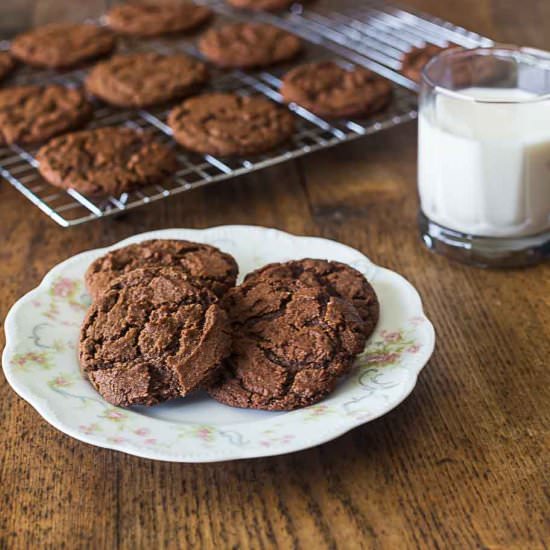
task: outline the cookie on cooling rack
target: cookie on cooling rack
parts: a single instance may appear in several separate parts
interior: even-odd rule
[[[90,72],[85,82],[87,91],[113,105],[123,107],[144,107],[188,96],[199,90],[209,80],[208,71],[206,65],[184,54],[163,55],[153,52],[143,52],[131,54],[114,56],[110,59],[96,65]]]
[[[288,60],[296,56],[301,49],[301,42],[299,38],[283,30],[268,24],[249,22],[227,25],[207,31],[199,41],[199,49],[209,60],[220,67],[229,68],[248,68],[263,67]]]
[[[0,80],[2,80],[10,74],[15,67],[15,62],[13,58],[8,51],[0,51]]]
[[[241,156],[265,152],[274,148],[289,139],[294,130],[294,117],[290,112],[262,97],[252,96],[241,96],[232,94],[213,93],[190,98],[172,110],[169,115],[168,122],[174,133],[174,138],[185,147],[197,153],[225,156]]]
[[[171,176],[177,168],[178,163],[174,151],[166,145],[162,144],[150,133],[123,127],[107,127],[71,133],[51,140],[37,152],[40,173],[50,184],[66,189],[73,189],[87,196],[119,195],[145,185],[156,183]]]
[[[389,104],[392,96],[392,86],[390,82],[372,71],[362,67],[354,67],[348,68],[331,61],[322,61],[298,66],[287,73],[282,80],[281,93],[287,103],[293,102],[322,117],[329,118],[360,116],[368,116],[381,110]]]
[[[92,107],[80,90],[55,84],[45,86],[17,86],[0,89],[0,143],[9,145],[14,143],[27,144],[37,143],[64,132],[81,126],[91,118]]]
[[[95,300],[107,289],[114,279],[135,269],[149,267],[169,267],[179,270],[184,274],[197,286],[206,287],[220,298],[231,288],[235,286],[239,267],[233,257],[210,245],[181,240],[154,239],[130,245],[112,251],[94,261],[87,270],[85,276],[86,287]]]
[[[80,336],[80,362],[82,371],[99,393],[114,406],[151,405],[188,394],[210,381],[230,351],[229,323],[225,312],[219,305],[216,296],[205,288],[194,286],[180,270],[161,267],[134,270],[115,280],[100,298],[91,306],[82,326]]]
[[[91,59],[99,57],[108,53],[115,47],[115,40],[113,34],[106,28],[91,24],[54,23],[33,29],[17,36],[12,42],[10,50],[14,57],[32,66],[51,68],[66,68],[73,67]]]
[[[341,299],[330,295],[323,288],[304,285],[299,281],[269,278],[248,281],[229,291],[222,304],[230,316],[233,342],[231,354],[225,362],[221,377],[208,390],[211,396],[219,402],[236,407],[272,410],[290,410],[314,404],[333,391],[339,378],[351,369],[356,355],[362,352],[366,341],[362,321],[353,306]]]
[[[402,58],[402,67],[401,71],[403,75],[417,83],[421,81],[422,72],[426,64],[434,57],[445,50],[449,49],[454,46],[447,46],[443,47],[432,44],[428,44],[422,47],[416,47],[406,52]]]
[[[293,281],[299,281],[307,286],[323,288],[330,295],[346,301],[354,307],[363,321],[363,332],[367,338],[372,334],[378,322],[379,316],[379,303],[375,291],[368,281],[360,272],[348,265],[340,262],[317,259],[304,259],[300,260],[269,264],[247,275],[244,281],[250,284],[266,279],[272,279],[289,283]]]
[[[108,12],[106,17],[107,23],[112,29],[122,34],[146,37],[155,36],[164,34],[191,31],[203,24],[212,17],[212,11],[206,7],[188,3],[169,2],[160,4],[150,1],[115,6]]]
[[[279,11],[288,8],[295,0],[228,0],[228,3],[234,7],[241,9],[245,9],[253,11]]]

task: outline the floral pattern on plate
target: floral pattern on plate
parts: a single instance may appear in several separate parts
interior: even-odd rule
[[[342,382],[333,394],[320,403],[297,411],[278,413],[232,409],[201,395],[150,408],[118,409],[106,403],[80,374],[77,356],[77,347],[79,328],[90,301],[83,284],[83,275],[90,262],[108,250],[104,249],[90,251],[71,258],[52,269],[39,286],[17,302],[6,319],[7,345],[2,359],[5,375],[13,388],[56,428],[82,441],[152,459],[185,462],[205,462],[281,454],[307,448],[330,440],[389,411],[400,403],[414,388],[418,374],[431,355],[435,341],[433,327],[423,313],[420,299],[414,288],[401,276],[373,264],[359,252],[344,245],[324,239],[293,236],[276,230],[249,226],[225,226],[204,230],[179,229],[158,231],[135,236],[109,248],[114,248],[152,238],[177,238],[209,243],[235,255],[243,275],[267,263],[307,257],[324,258],[346,262],[363,272],[374,286],[381,303],[380,323],[357,362],[353,373]]]

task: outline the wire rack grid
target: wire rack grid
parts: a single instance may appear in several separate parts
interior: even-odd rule
[[[289,30],[308,41],[306,56],[300,62],[324,58],[336,59],[343,64],[355,63],[372,69],[394,82],[394,98],[389,108],[374,117],[327,121],[293,103],[289,107],[296,115],[296,132],[287,144],[267,154],[243,158],[230,159],[190,153],[177,146],[179,169],[171,179],[114,197],[89,198],[73,190],[66,191],[51,186],[39,174],[35,157],[38,147],[13,146],[0,148],[0,175],[61,226],[67,227],[116,214],[214,182],[231,178],[386,129],[416,118],[416,85],[400,74],[400,58],[405,51],[426,41],[438,44],[451,42],[467,47],[490,43],[487,39],[441,21],[432,19],[377,0],[362,2],[360,10],[344,4],[338,11],[325,7],[321,0],[315,9],[304,9],[299,3],[282,15],[258,14],[248,17],[267,21]],[[261,94],[278,103],[283,103],[279,90],[281,79],[288,66],[253,72],[213,70],[210,90],[232,91],[244,95]],[[171,142],[172,132],[166,122],[169,109],[159,108],[136,110],[113,108],[98,102],[89,127],[120,125],[152,130],[164,141]],[[41,83],[59,83],[69,86],[81,86],[87,70],[79,70],[63,73],[22,69],[13,80],[14,84]],[[193,40],[157,40],[147,42],[123,41],[118,50],[129,51],[144,49],[167,53],[179,51],[201,58]],[[244,17],[217,0],[202,0],[219,13],[218,24]]]

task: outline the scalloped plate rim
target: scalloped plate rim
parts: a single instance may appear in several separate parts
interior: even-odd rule
[[[121,452],[146,459],[169,462],[192,463],[205,463],[283,455],[308,449],[331,441],[362,425],[377,419],[399,406],[414,390],[420,373],[427,364],[435,348],[435,329],[425,313],[420,295],[414,286],[406,279],[398,273],[376,265],[366,256],[356,249],[332,239],[291,234],[277,229],[250,225],[222,225],[201,229],[175,228],[150,231],[131,236],[109,246],[81,252],[57,264],[45,274],[39,285],[25,294],[10,308],[4,323],[5,328],[6,342],[2,357],[2,364],[5,377],[15,392],[28,403],[51,425],[59,431],[75,439],[94,446]],[[284,447],[273,447],[245,449],[239,447],[234,453],[223,451],[218,457],[212,448],[200,453],[172,454],[127,443],[107,442],[86,434],[66,425],[51,408],[47,399],[37,394],[22,383],[7,365],[9,357],[14,353],[14,344],[18,330],[15,320],[20,309],[37,294],[46,288],[49,282],[68,265],[75,263],[89,255],[98,255],[133,243],[152,238],[170,238],[169,234],[180,231],[203,234],[222,230],[267,231],[289,238],[309,241],[314,240],[320,244],[328,242],[346,249],[351,253],[361,255],[368,263],[372,271],[371,277],[385,275],[397,277],[415,299],[419,314],[425,323],[427,343],[418,356],[413,367],[407,371],[409,375],[403,383],[403,389],[401,393],[389,407],[365,419],[357,419],[351,418],[327,431],[315,430],[316,435],[305,441],[300,439]],[[171,423],[167,420],[152,419],[164,423]]]

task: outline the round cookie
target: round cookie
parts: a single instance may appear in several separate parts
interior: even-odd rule
[[[183,273],[197,286],[206,287],[217,296],[221,297],[231,288],[235,286],[238,272],[238,267],[233,257],[210,245],[181,240],[172,240],[154,239],[126,246],[112,251],[92,262],[85,275],[86,287],[95,300],[107,289],[114,279],[135,269],[149,267],[162,266],[177,269]]]
[[[126,55],[118,55],[95,66],[91,71],[86,79],[85,84],[87,91],[113,105],[123,107],[143,107],[181,98],[193,93],[208,81],[208,72],[206,65],[184,54],[163,55],[153,52],[145,52]]]
[[[231,354],[225,362],[221,377],[208,390],[211,396],[219,402],[236,407],[270,410],[290,410],[314,404],[333,391],[339,378],[351,369],[356,355],[363,351],[366,339],[362,330],[362,322],[354,308],[344,300],[331,296],[323,288],[304,285],[298,281],[292,282],[267,279],[247,282],[229,291],[222,304],[230,316],[233,340]]]
[[[360,272],[348,265],[340,262],[315,259],[304,259],[301,260],[269,264],[247,275],[244,282],[252,284],[264,279],[273,279],[286,282],[299,281],[307,286],[320,287],[327,291],[329,295],[342,299],[353,305],[363,322],[363,332],[367,338],[372,334],[379,320],[379,303],[375,291],[368,281]]]
[[[124,4],[114,7],[106,14],[107,24],[114,30],[122,34],[148,37],[171,33],[191,31],[206,22],[212,15],[211,9],[190,3],[179,4],[175,3],[166,3],[161,5],[150,3]]]
[[[228,0],[228,3],[237,8],[241,9],[245,9],[253,11],[279,11],[288,8],[295,0]]]
[[[299,66],[287,73],[283,78],[281,90],[284,100],[288,103],[293,102],[322,117],[333,118],[359,116],[367,116],[383,109],[390,102],[392,94],[392,86],[390,82],[370,70],[360,67],[347,69],[330,60]]]
[[[81,327],[79,351],[81,369],[98,392],[110,403],[116,406],[151,405],[180,396],[184,396],[211,380],[230,350],[229,322],[226,313],[219,305],[215,296],[208,289],[193,286],[181,271],[170,268],[150,268],[135,270],[115,280],[109,288],[91,307]]]
[[[174,151],[154,138],[153,134],[123,127],[107,127],[72,133],[53,139],[39,150],[37,156],[40,174],[51,184],[66,189],[74,189],[82,194],[91,196],[112,195],[116,196],[144,185],[152,184],[172,175],[177,168],[178,164]]]
[[[8,87],[0,90],[0,144],[11,144],[16,143],[27,144],[40,142],[71,129],[81,126],[91,118],[92,112],[91,105],[80,90],[54,84],[46,86],[37,86],[33,85]]]
[[[12,56],[6,51],[0,51],[0,80],[2,80],[10,74],[15,67],[15,62]]]
[[[115,41],[111,32],[106,28],[91,24],[55,23],[39,27],[19,35],[13,40],[10,51],[15,57],[32,66],[51,68],[67,68],[75,66],[83,62],[109,53],[115,47]]]
[[[283,30],[268,24],[250,22],[227,25],[209,30],[204,34],[199,42],[199,49],[210,61],[221,67],[228,68],[250,68],[267,66],[293,58],[301,49],[301,42],[299,38]]]
[[[213,93],[188,99],[169,113],[168,122],[173,131],[175,139],[183,146],[198,153],[224,156],[239,156],[264,152],[272,149],[289,139],[294,130],[294,119],[291,113],[262,97],[241,96],[232,94]]]
[[[435,56],[449,48],[451,46],[441,47],[433,44],[429,44],[423,47],[416,47],[405,53],[402,59],[402,67],[401,71],[403,75],[415,82],[420,83],[422,76],[422,71],[426,64]]]

